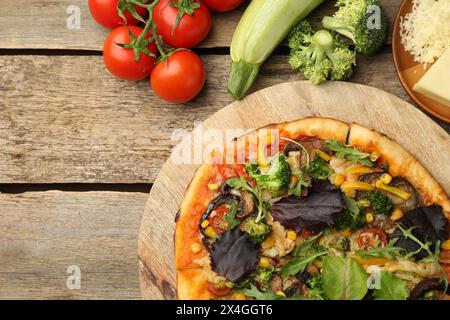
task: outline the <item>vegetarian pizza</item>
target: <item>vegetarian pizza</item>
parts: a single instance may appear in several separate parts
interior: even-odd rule
[[[175,244],[175,255],[178,280],[178,299],[449,299],[448,280],[450,273],[450,247],[449,234],[450,200],[443,188],[413,156],[397,143],[380,133],[357,124],[350,124],[329,118],[306,118],[296,121],[271,125],[262,129],[277,132],[275,136],[261,133],[260,129],[234,141],[230,149],[246,154],[243,161],[225,161],[218,151],[198,169],[187,190],[176,221]],[[277,152],[268,153],[275,145]]]

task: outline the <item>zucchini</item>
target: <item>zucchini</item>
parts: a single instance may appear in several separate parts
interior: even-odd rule
[[[231,56],[232,62],[228,86],[228,89],[235,99],[240,99],[244,97],[258,75],[260,66],[283,40],[292,28],[325,0],[252,0],[241,19],[234,34],[231,45]]]

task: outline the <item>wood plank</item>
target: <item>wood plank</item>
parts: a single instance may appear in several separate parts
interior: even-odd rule
[[[67,49],[90,50],[102,50],[103,43],[108,31],[95,23],[90,15],[86,0],[3,0],[0,12],[0,48],[9,49]],[[237,24],[244,9],[243,7],[235,11],[224,14],[214,14],[212,31],[209,37],[201,46],[205,48],[218,47],[228,47]],[[71,30],[67,28],[67,19],[69,15],[66,11],[69,6],[79,6],[81,14],[81,24],[80,29]],[[328,1],[320,6],[318,10],[311,15],[314,26],[318,26],[322,16],[331,14],[334,10],[332,1]],[[401,0],[382,0],[383,7],[385,8],[390,21],[392,22]]]
[[[0,204],[2,221],[0,225],[0,299],[140,299],[138,278],[137,237],[140,219],[148,196],[144,193],[92,192],[72,192],[49,191],[45,192],[31,192],[19,194],[0,194]],[[81,272],[81,290],[71,290],[67,288],[67,268],[72,265],[79,265]]]
[[[126,82],[114,79],[104,69],[101,56],[0,56],[0,91],[2,95],[0,102],[0,183],[149,183],[153,181],[172,148],[179,140],[171,138],[175,129],[192,130],[195,121],[202,121],[232,101],[232,97],[227,93],[226,84],[229,67],[229,57],[220,55],[207,55],[203,57],[208,73],[208,79],[205,89],[198,98],[186,105],[169,105],[154,96],[149,89],[148,81]],[[410,101],[397,79],[390,52],[372,57],[361,58],[352,81],[377,87]],[[304,79],[300,73],[292,71],[285,56],[274,56],[263,67],[254,89],[260,89],[283,82]],[[439,122],[449,133],[450,125]]]

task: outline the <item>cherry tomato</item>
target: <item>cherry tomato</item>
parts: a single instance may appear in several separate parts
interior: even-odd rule
[[[200,2],[200,7],[194,10],[192,15],[185,13],[182,17],[174,31],[173,30],[179,10],[171,5],[170,2],[179,2],[179,0],[161,0],[154,9],[153,19],[156,25],[158,34],[160,35],[165,43],[175,48],[191,48],[196,46],[206,38],[211,28],[211,16],[207,6]],[[198,0],[195,0],[194,3],[199,3]]]
[[[232,291],[231,290],[229,287],[225,286],[218,286],[212,283],[209,283],[209,281],[206,287],[209,292],[215,296],[219,296],[218,297],[227,295],[228,294]]]
[[[119,0],[89,0],[89,8],[92,16],[97,23],[107,28],[113,29],[120,26],[125,24],[125,22],[119,15],[117,7]],[[125,10],[124,15],[126,19],[126,25],[136,25],[138,22],[138,20],[134,18],[128,10]],[[140,16],[144,17],[146,13],[146,9],[135,5],[135,10]]]
[[[225,12],[230,11],[238,7],[242,4],[243,4],[245,0],[203,0],[203,1],[207,6],[210,9],[217,12]]]
[[[133,35],[137,38],[144,29],[136,26],[121,26],[112,31],[107,38],[104,44],[103,53],[104,62],[108,70],[115,76],[124,80],[141,80],[147,78],[150,74],[153,68],[155,62],[155,58],[141,52],[140,55],[139,61],[135,62],[135,54],[133,50],[120,47],[116,44],[126,44],[130,43],[130,38],[128,28]],[[152,53],[156,54],[157,50],[156,45],[152,41],[147,47]],[[150,33],[145,38],[151,38]]]
[[[357,239],[358,245],[365,250],[367,250],[376,247],[385,247],[387,244],[387,237],[385,233],[385,232],[378,228],[372,227],[362,229]]]
[[[151,86],[157,95],[168,102],[177,103],[184,103],[190,101],[198,95],[204,86],[205,80],[205,68],[203,63],[199,57],[191,51],[187,50],[182,50],[174,53],[167,59],[167,63],[163,60],[158,63],[151,74]]]
[[[228,225],[224,217],[228,212],[229,211],[227,208],[223,207],[218,207],[220,208],[215,209],[215,211],[212,215],[209,220],[212,228],[215,232],[215,233],[219,235],[226,231],[228,229]]]
[[[300,237],[303,238],[307,238],[311,237],[313,233],[312,232],[305,229],[302,229]]]

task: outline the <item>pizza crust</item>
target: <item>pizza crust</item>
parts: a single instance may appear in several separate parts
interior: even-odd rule
[[[316,137],[323,140],[335,139],[341,142],[346,142],[349,131],[349,124],[341,121],[329,118],[320,118],[310,117],[277,125],[283,136],[294,140],[304,136]]]
[[[203,275],[201,268],[190,269],[178,270],[178,274],[177,291],[178,299],[183,300],[208,300],[214,298],[207,289],[207,285],[208,281]]]

